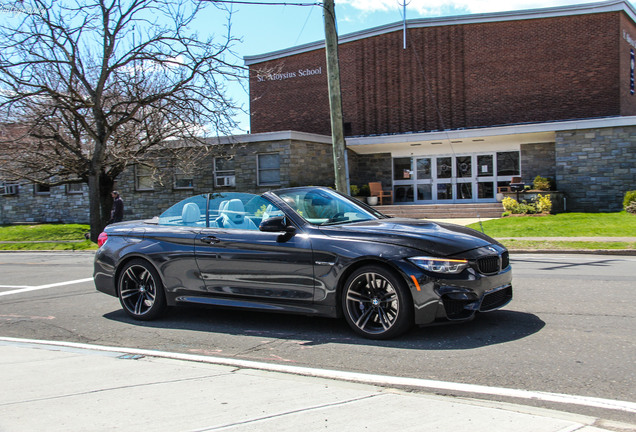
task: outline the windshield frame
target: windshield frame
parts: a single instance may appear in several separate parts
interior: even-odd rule
[[[281,204],[285,205],[286,209],[301,221],[314,227],[335,226],[352,223],[384,219],[389,217],[356,199],[327,187],[296,187],[269,191],[263,195],[273,194]],[[322,198],[335,205],[335,209],[322,215],[317,214],[319,209],[318,202]],[[333,216],[342,213],[342,218],[332,220],[329,216]],[[311,199],[313,204],[308,203]]]

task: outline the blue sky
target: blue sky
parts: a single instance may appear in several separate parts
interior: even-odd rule
[[[322,10],[319,6],[274,6],[234,4],[227,6],[232,8],[231,29],[233,36],[242,40],[233,47],[241,65],[243,56],[262,54],[324,39],[324,28]],[[595,2],[594,1],[578,0],[457,0],[453,1],[441,0],[407,0],[406,15],[407,19],[529,9]],[[386,24],[402,21],[402,0],[335,0],[338,32],[341,35]],[[202,21],[198,30],[201,36],[223,33],[226,22],[216,13],[212,13]],[[247,109],[249,105],[247,93],[239,86],[232,85],[229,90],[229,95]],[[238,117],[242,130],[249,130],[249,119],[247,115],[243,115]],[[287,0],[294,3],[306,2],[310,4],[310,0]],[[261,0],[264,1],[281,2],[285,0]]]

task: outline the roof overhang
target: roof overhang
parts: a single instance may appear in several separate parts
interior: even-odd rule
[[[502,144],[515,145],[534,143],[554,142],[557,132],[596,129],[626,126],[636,126],[636,115],[627,117],[616,117],[539,123],[470,129],[387,135],[356,137],[347,138],[346,143],[348,148],[359,154],[370,154],[386,152],[403,152],[410,148],[412,152],[414,147],[427,146],[431,148],[441,144],[468,144],[482,146]]]
[[[332,144],[331,136],[295,131],[287,131],[279,131],[250,134],[246,134],[227,136],[211,137],[206,140],[210,145],[220,144],[218,145],[235,144],[246,144],[259,142],[280,141],[304,141],[316,143]]]

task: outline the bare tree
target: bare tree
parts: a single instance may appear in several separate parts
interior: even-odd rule
[[[230,36],[230,13],[226,15],[227,21],[213,28],[221,31],[219,35],[201,39],[191,28],[206,3],[178,0],[31,0],[18,3],[13,9],[15,15],[0,25],[0,121],[5,127],[0,144],[0,175],[6,180],[24,179],[49,186],[83,181],[89,184],[91,236],[94,242],[107,220],[111,202],[110,195],[115,179],[129,164],[138,162],[150,153],[156,154],[164,149],[175,152],[175,140],[184,143],[202,143],[205,135],[226,135],[236,127],[232,117],[239,108],[225,94],[227,80],[240,79],[244,71],[235,64],[231,46],[236,40]]]

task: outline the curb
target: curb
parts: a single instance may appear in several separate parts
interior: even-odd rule
[[[588,250],[546,249],[508,249],[510,254],[571,254],[594,255],[606,255],[629,256],[636,256],[636,250],[630,249],[613,249]]]

